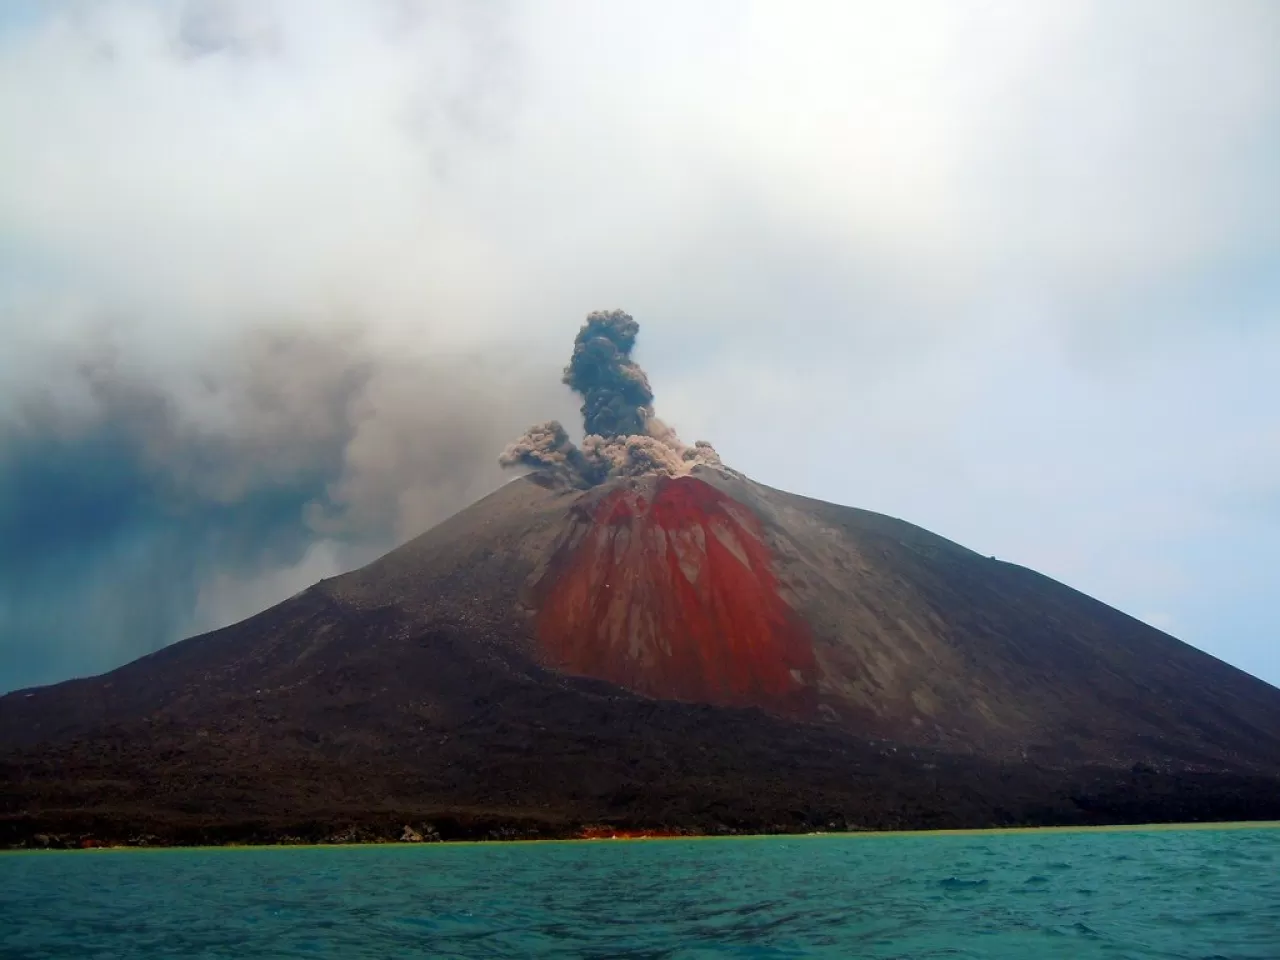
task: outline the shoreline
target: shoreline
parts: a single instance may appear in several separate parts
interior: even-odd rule
[[[430,841],[380,841],[297,843],[164,844],[146,845],[106,844],[83,847],[0,847],[0,854],[37,854],[241,850],[418,848],[429,847],[492,846],[693,841],[719,841],[937,837],[1026,834],[1199,832],[1241,830],[1280,830],[1280,820],[1242,821],[1124,824],[1031,826],[905,830],[859,830],[792,833],[696,834],[646,833],[642,831],[624,831],[617,835],[581,836],[550,838],[434,840]]]

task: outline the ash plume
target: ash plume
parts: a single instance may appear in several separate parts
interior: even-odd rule
[[[630,357],[639,329],[638,323],[629,315],[620,310],[591,312],[575,339],[573,356],[564,373],[563,382],[584,398],[581,410],[586,434],[604,437],[642,435],[653,416],[653,394],[644,372]]]
[[[652,390],[642,369],[630,358],[640,326],[627,312],[615,310],[590,313],[575,339],[573,355],[561,379],[584,399],[581,406],[585,435],[581,449],[574,444],[560,421],[538,423],[505,449],[498,461],[504,468],[523,467],[560,478],[574,486],[586,489],[614,477],[653,475],[677,476],[687,474],[696,465],[724,467],[711,443],[699,440],[691,446],[683,443],[673,429],[655,416]]]

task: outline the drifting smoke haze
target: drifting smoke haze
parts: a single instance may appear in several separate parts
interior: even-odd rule
[[[555,476],[574,486],[586,489],[615,477],[651,475],[681,476],[699,465],[723,468],[720,458],[709,441],[697,441],[692,447],[683,443],[673,429],[654,416],[654,396],[644,371],[630,358],[640,326],[631,316],[620,310],[591,312],[575,339],[573,354],[562,381],[583,398],[581,410],[585,435],[581,449],[574,445],[563,425],[554,420],[535,425],[506,449],[498,460],[503,467],[527,467],[544,474]]]
[[[393,358],[377,351],[358,330],[311,333],[287,327],[252,329],[186,370],[159,372],[128,363],[127,350],[108,342],[58,357],[46,380],[57,388],[21,394],[0,424],[0,605],[9,669],[57,656],[81,636],[94,637],[93,650],[104,667],[198,631],[249,615],[304,587],[371,559],[493,489],[501,480],[491,452],[522,415],[525,402],[554,400],[521,377],[517,357],[497,369],[473,358]],[[501,378],[512,393],[490,389]]]

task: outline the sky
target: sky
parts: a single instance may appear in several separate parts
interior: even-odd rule
[[[14,3],[0,10],[0,692],[105,671],[179,638],[240,619],[417,534],[505,481],[496,457],[531,421],[578,418],[560,373],[586,313],[622,307],[642,324],[635,356],[651,377],[658,414],[688,439],[710,439],[728,464],[773,487],[905,518],[983,553],[1035,568],[1275,684],[1280,677],[1280,6],[1270,0],[900,0],[896,2],[474,2],[227,0]]]

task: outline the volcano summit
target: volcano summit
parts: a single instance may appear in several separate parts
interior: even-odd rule
[[[11,844],[381,838],[408,836],[562,836],[613,830],[708,832],[1094,823],[1200,819],[1280,819],[1280,690],[1038,573],[982,556],[900,520],[774,491],[724,466],[709,444],[686,445],[655,416],[649,382],[630,357],[638,325],[619,311],[588,316],[564,379],[583,399],[585,438],[579,447],[556,421],[536,426],[503,453],[501,462],[530,472],[365,568],[323,582],[244,622],[181,642],[105,675],[0,697],[0,839]]]

